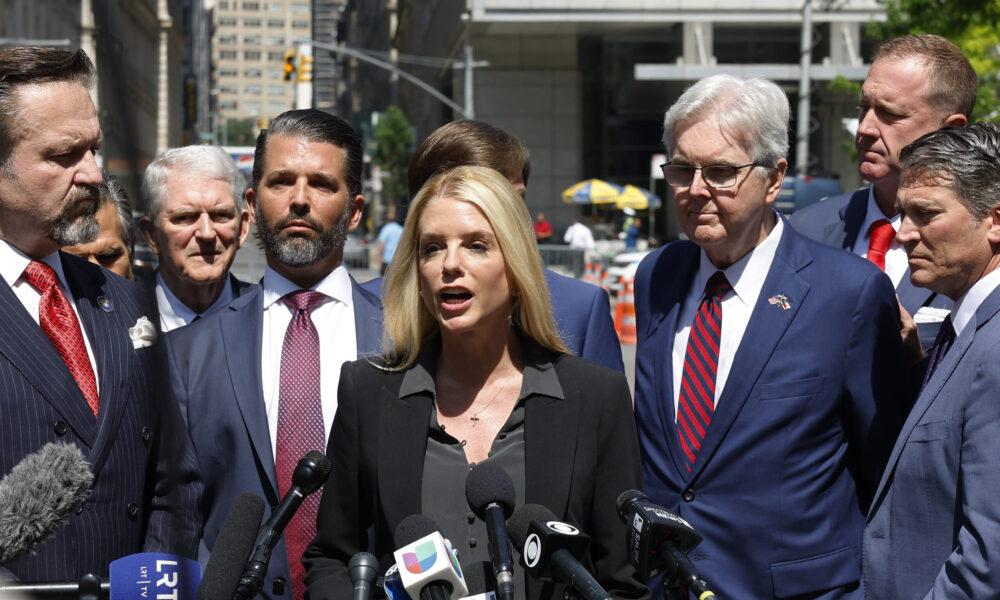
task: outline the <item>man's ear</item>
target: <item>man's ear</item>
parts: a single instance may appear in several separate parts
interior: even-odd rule
[[[159,257],[160,252],[156,238],[155,226],[151,219],[147,216],[142,216],[139,221],[139,229],[148,247]]]
[[[999,205],[994,206],[987,217],[991,221],[987,234],[987,238],[990,244],[995,246],[1000,244],[1000,203]]]
[[[355,197],[353,201],[347,209],[351,211],[351,215],[348,224],[348,231],[352,232],[356,230],[360,223],[363,213],[365,202],[364,196],[359,194]]]
[[[251,187],[245,191],[245,199],[247,207],[247,213],[251,221],[255,224],[257,224],[257,215],[256,196],[253,188]]]
[[[962,114],[953,114],[946,117],[942,123],[942,128],[947,126],[956,127],[964,127],[968,124],[968,120],[966,116]]]

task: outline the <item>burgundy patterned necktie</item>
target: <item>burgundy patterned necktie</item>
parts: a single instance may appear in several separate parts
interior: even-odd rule
[[[685,357],[678,406],[677,428],[681,447],[686,459],[686,468],[690,472],[713,416],[722,318],[721,297],[733,289],[722,272],[717,270],[709,279],[705,288],[705,297],[699,307],[690,331]]]
[[[283,297],[282,301],[294,312],[284,338],[280,368],[279,401],[276,443],[276,469],[280,496],[284,497],[292,484],[293,473],[298,462],[308,451],[315,450],[324,451],[324,426],[320,390],[320,355],[318,333],[311,319],[311,312],[328,298],[322,293],[306,290],[299,290]],[[322,489],[305,498],[285,529],[285,540],[294,599],[302,600],[304,592],[304,567],[301,561],[302,553],[316,534],[316,518]]]
[[[96,418],[99,408],[99,401],[95,375],[87,351],[80,326],[72,307],[59,285],[55,271],[47,264],[37,261],[31,261],[24,272],[25,280],[42,295],[39,304],[39,319],[41,327],[51,341],[79,387]]]
[[[955,332],[950,315],[946,316],[941,325],[931,350],[926,374],[922,384],[921,390],[926,387],[933,373],[943,360],[955,339]]]

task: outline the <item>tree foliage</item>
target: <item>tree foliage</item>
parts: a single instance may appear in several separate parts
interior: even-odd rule
[[[389,106],[386,112],[379,118],[375,131],[375,140],[376,144],[373,160],[382,170],[384,179],[383,186],[383,193],[388,203],[402,203],[407,197],[406,169],[409,159],[414,137],[406,116],[398,106]]]
[[[955,43],[967,57],[979,76],[980,84],[976,107],[973,116],[974,120],[1000,120],[1000,100],[998,100],[1000,64],[1000,0],[879,0],[886,6],[887,22],[874,24],[869,30],[875,37],[885,39],[909,33],[931,33],[943,36]]]

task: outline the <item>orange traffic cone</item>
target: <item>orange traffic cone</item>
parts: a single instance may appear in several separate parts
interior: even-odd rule
[[[634,301],[633,280],[630,278],[624,281],[623,293],[616,306],[616,310],[615,327],[621,344],[637,344],[637,334]]]
[[[586,263],[585,272],[583,277],[583,281],[587,283],[595,283],[594,278],[594,265],[588,260]]]

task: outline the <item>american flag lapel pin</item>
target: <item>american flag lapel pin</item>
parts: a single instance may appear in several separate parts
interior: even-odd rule
[[[769,303],[773,305],[779,305],[782,309],[787,310],[791,308],[790,304],[787,297],[783,294],[778,294],[769,298]]]

